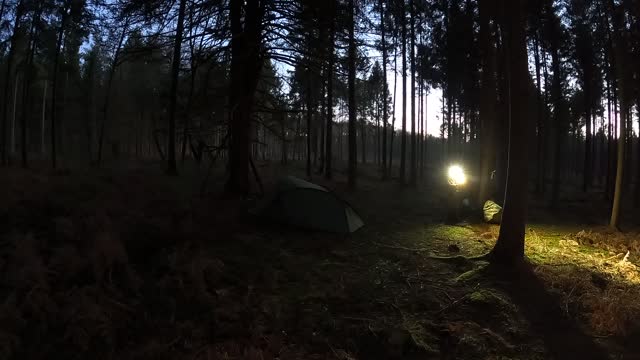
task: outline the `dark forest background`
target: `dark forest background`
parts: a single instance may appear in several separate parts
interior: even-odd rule
[[[138,159],[167,161],[172,174],[187,160],[229,160],[228,190],[247,194],[251,177],[249,160],[307,161],[308,173],[323,173],[330,178],[333,167],[348,167],[351,185],[355,185],[358,163],[376,164],[381,178],[397,178],[402,183],[415,184],[425,171],[453,161],[464,162],[480,179],[478,200],[491,193],[489,175],[496,169],[498,193],[504,193],[507,161],[511,54],[506,39],[505,20],[512,15],[500,0],[378,1],[190,1],[3,0],[0,6],[1,34],[1,162],[21,166],[47,161],[52,167],[95,166]],[[640,150],[635,131],[640,101],[640,5],[634,0],[525,1],[525,37],[528,60],[529,101],[526,105],[528,117],[529,179],[536,194],[556,204],[563,185],[574,184],[613,200],[618,168],[623,168],[621,188],[637,207],[640,203],[639,168]],[[425,135],[426,94],[434,88],[442,91],[440,138]],[[405,84],[401,92],[388,91],[397,84]]]

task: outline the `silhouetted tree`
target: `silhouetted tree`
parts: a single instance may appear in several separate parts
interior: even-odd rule
[[[348,30],[349,34],[348,45],[348,64],[349,120],[348,136],[349,140],[348,182],[349,188],[354,189],[356,185],[357,167],[357,149],[356,126],[357,119],[356,116],[357,107],[356,100],[356,86],[355,82],[356,78],[356,55],[357,53],[355,39],[355,7],[354,0],[349,0],[348,6],[349,20]]]
[[[498,239],[494,248],[491,253],[492,259],[498,262],[513,262],[522,259],[524,255],[525,226],[527,209],[527,187],[528,165],[527,159],[529,86],[527,53],[525,33],[525,19],[523,5],[523,0],[511,0],[504,3],[506,13],[504,27],[506,34],[505,43],[508,63],[510,64],[508,72],[510,93],[509,120],[509,154],[506,190],[502,222]]]

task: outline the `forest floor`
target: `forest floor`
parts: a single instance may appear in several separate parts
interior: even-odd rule
[[[349,236],[312,232],[259,222],[244,214],[242,203],[215,194],[221,183],[211,184],[214,193],[201,197],[199,176],[165,177],[159,169],[149,165],[143,170],[42,172],[11,170],[0,175],[0,359],[399,359],[640,359],[640,236],[637,229],[627,226],[624,233],[613,233],[597,223],[606,223],[606,209],[596,195],[566,192],[562,208],[552,213],[541,203],[531,201],[526,243],[527,264],[517,268],[499,268],[482,261],[463,259],[490,251],[500,228],[482,223],[480,214],[471,214],[455,227],[443,224],[445,196],[438,172],[414,189],[377,181],[372,175],[362,177],[357,192],[348,193],[342,173],[332,182],[314,179],[347,199],[365,220],[365,227]],[[259,166],[267,188],[279,174],[302,172],[265,165]]]

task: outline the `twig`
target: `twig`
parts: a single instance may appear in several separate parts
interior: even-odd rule
[[[133,314],[136,311],[131,307],[129,306],[119,302],[105,295],[105,299],[115,305],[121,308],[121,309]]]
[[[625,255],[623,254],[625,253],[620,253],[615,255],[604,259],[604,261],[612,260]]]
[[[438,288],[436,288],[443,292],[445,296],[450,300],[448,301],[453,301],[453,299],[444,289]]]
[[[205,345],[197,351],[195,353],[193,357],[194,360],[198,358],[200,355],[206,351],[207,353],[207,358],[209,358],[209,353],[210,345],[206,344],[208,345]]]
[[[576,282],[569,293],[566,298],[565,303],[565,311],[567,316],[569,316],[569,308],[568,308],[571,296],[575,290],[578,284]]]
[[[630,251],[627,251],[626,255],[624,257],[621,262],[622,263],[623,263],[627,262],[630,255]]]
[[[336,358],[340,359],[342,357],[340,356],[339,356],[335,349],[327,342],[327,344],[328,346],[336,357]]]

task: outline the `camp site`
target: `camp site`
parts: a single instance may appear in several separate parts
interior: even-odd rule
[[[0,0],[0,356],[0,360],[94,359],[99,360],[413,360],[430,359],[619,360],[640,358],[640,2],[631,0]]]

